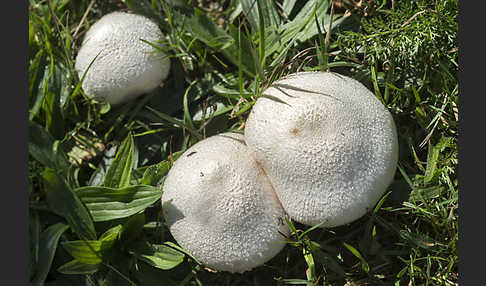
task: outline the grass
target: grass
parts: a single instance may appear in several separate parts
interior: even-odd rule
[[[330,1],[186,1],[182,0],[118,1],[30,0],[29,15],[29,277],[32,285],[394,285],[458,285],[458,279],[458,196],[457,163],[458,99],[457,0],[370,1],[353,8],[350,1],[343,1],[349,12],[339,6],[334,7],[331,26]],[[161,217],[160,186],[173,161],[186,149],[201,139],[225,131],[241,132],[252,105],[268,85],[286,74],[308,70],[330,70],[356,78],[372,90],[393,115],[398,130],[400,146],[399,164],[394,181],[373,211],[351,224],[329,229],[311,228],[288,221],[293,232],[285,249],[265,265],[241,275],[208,270],[176,245]],[[171,57],[171,73],[163,86],[124,105],[113,106],[87,99],[80,87],[80,79],[74,69],[74,60],[84,34],[94,22],[106,13],[121,10],[143,14],[157,22],[166,36],[163,43],[153,43]]]

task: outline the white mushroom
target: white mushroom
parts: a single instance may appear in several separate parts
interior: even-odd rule
[[[163,40],[163,35],[156,23],[143,16],[119,12],[114,12],[104,16],[91,26],[84,38],[76,59],[75,67],[80,79],[92,61],[99,55],[87,72],[82,87],[88,97],[106,101],[112,104],[118,104],[148,92],[159,86],[168,75],[170,67],[170,60],[161,52],[142,40],[153,43]]]
[[[272,188],[263,171],[249,154],[242,134],[225,133],[207,138],[194,145],[178,158],[169,172],[163,186],[162,205],[163,213],[172,235],[181,246],[203,264],[215,270],[234,272],[243,272],[263,264],[277,254],[285,245],[284,235],[288,235],[289,231],[284,219],[285,214]]]
[[[398,142],[395,124],[391,115],[380,101],[364,86],[356,80],[335,73],[319,72],[303,72],[290,75],[272,84],[256,102],[246,123],[245,136],[248,149],[265,170],[285,210],[292,219],[307,225],[315,225],[323,222],[322,227],[330,227],[342,225],[358,219],[374,206],[392,181],[395,173],[398,157]]]

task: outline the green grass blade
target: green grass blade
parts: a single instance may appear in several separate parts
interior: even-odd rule
[[[259,59],[260,69],[263,70],[265,69],[265,22],[262,7],[262,0],[256,0],[257,2],[257,7],[259,24],[258,29],[259,45],[258,47],[259,51],[259,55],[258,53]]]
[[[171,123],[177,126],[185,129],[189,132],[195,137],[199,140],[201,140],[202,136],[195,130],[188,126],[184,124],[184,122],[178,119],[172,117],[166,114],[147,106],[146,108],[153,112],[156,115],[162,119]]]
[[[189,92],[193,86],[198,82],[196,81],[192,81],[189,86],[186,90],[183,97],[183,101],[184,117],[185,124],[187,124],[190,128],[194,130],[196,129],[192,121],[192,117],[190,114],[188,100],[188,96]]]
[[[357,249],[348,244],[343,242],[343,245],[356,257],[361,261],[361,265],[363,270],[367,273],[369,273],[370,269],[369,265],[368,264]]]
[[[318,31],[319,46],[316,42],[316,52],[321,72],[322,71],[326,71],[328,67],[328,66],[327,43],[325,41],[318,21],[317,14],[314,14],[315,21]],[[317,6],[316,4],[316,8],[317,10]]]
[[[321,227],[326,221],[322,221],[322,222],[309,228],[303,232],[299,235],[298,240],[302,239],[306,234],[312,231]]]
[[[377,213],[383,204],[384,202],[387,198],[392,192],[390,191],[384,195],[379,201],[376,205],[375,208],[374,208],[372,213],[375,214]]]
[[[371,74],[374,91],[376,97],[385,105],[386,105],[386,103],[383,98],[381,92],[379,88],[376,72],[376,70],[375,66],[371,66],[370,68],[371,70]]]

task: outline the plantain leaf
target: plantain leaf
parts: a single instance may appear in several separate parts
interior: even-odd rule
[[[95,265],[101,263],[103,260],[104,253],[110,250],[119,238],[122,230],[122,225],[118,225],[109,229],[102,234],[98,240],[85,240],[67,241],[62,243],[62,246],[73,256],[74,260],[62,266],[67,268],[61,268],[65,271],[76,269],[94,270],[94,267],[83,267],[83,264]]]
[[[166,161],[162,161],[157,164],[150,166],[145,170],[141,183],[145,185],[157,185],[163,177],[165,175],[166,175],[170,168],[170,163]]]
[[[94,186],[88,186],[75,189],[75,193],[86,206],[91,214],[95,222],[110,220],[127,217],[137,213],[143,210],[152,204],[160,198],[162,193],[160,189],[152,186],[144,185],[138,185],[122,188],[113,188]]]
[[[118,151],[114,160],[107,171],[105,176],[103,185],[106,187],[117,188],[121,188],[125,187],[129,185],[130,178],[134,163],[134,143],[132,135],[128,134],[126,138],[123,141]]]
[[[285,14],[285,15],[289,16],[290,15],[292,11],[294,6],[295,6],[296,0],[284,0],[282,5],[282,9]]]
[[[43,285],[51,267],[52,262],[57,248],[58,242],[63,232],[67,230],[70,227],[62,223],[57,223],[50,226],[40,235],[39,246],[39,258],[38,262],[36,266],[36,271],[30,283],[31,286]]]
[[[54,212],[60,216],[64,217],[75,233],[76,232],[81,238],[88,239],[96,239],[96,234],[93,222],[86,208],[62,178],[57,173],[57,172],[50,168],[47,168],[43,171],[42,176],[45,182],[47,203]]]
[[[29,239],[29,261],[28,268],[29,280],[32,280],[34,274],[34,266],[38,263],[39,253],[40,227],[41,228],[39,216],[37,212],[29,209],[29,223],[28,227]]]
[[[160,269],[167,270],[174,268],[182,262],[185,256],[183,253],[175,249],[165,245],[154,244],[150,245],[146,243],[138,243],[134,244],[130,252],[135,255],[141,260],[147,263],[152,266]]]
[[[143,212],[134,215],[127,219],[124,223],[122,229],[121,236],[120,240],[124,243],[129,243],[136,239],[139,235],[143,229],[143,227],[145,223],[145,215]]]
[[[75,241],[70,241],[62,242],[61,244],[64,248],[73,258],[82,263],[89,264],[98,264],[103,261],[102,257],[103,257],[102,251],[104,242],[99,240],[77,240]],[[110,246],[108,242],[105,247]]]
[[[62,265],[56,270],[59,272],[65,274],[83,274],[85,275],[92,274],[98,271],[100,264],[89,264],[83,263],[78,260],[75,259]]]
[[[52,136],[41,126],[34,122],[29,121],[29,135],[28,146],[29,154],[42,164],[47,167],[54,169],[56,169],[58,173],[65,174],[69,166],[69,163],[65,152],[64,152],[59,144],[55,144],[56,142]]]

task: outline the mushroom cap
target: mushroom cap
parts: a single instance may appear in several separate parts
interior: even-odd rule
[[[277,254],[285,245],[284,235],[288,235],[289,231],[284,219],[285,215],[280,203],[263,171],[249,153],[245,144],[243,135],[234,133],[223,133],[205,139],[195,144],[176,160],[169,172],[163,185],[162,206],[163,213],[172,235],[181,246],[203,264],[215,270],[234,272],[243,272],[263,264]]]
[[[272,84],[255,103],[246,123],[245,136],[248,149],[265,170],[285,210],[291,218],[298,222],[308,225],[323,223],[320,227],[333,227],[349,223],[359,218],[375,205],[393,179],[398,161],[398,141],[396,129],[392,116],[381,102],[363,85],[354,79],[334,73],[326,72],[301,72],[286,77]]]
[[[140,15],[118,12],[114,12],[104,16],[91,26],[84,38],[76,59],[75,68],[80,79],[92,61],[99,54],[86,74],[82,87],[88,97],[106,101],[112,104],[118,104],[134,98],[156,88],[168,75],[170,67],[170,60],[161,52],[156,50],[150,45],[140,39],[153,43],[163,39],[163,35],[156,23],[145,17]]]

